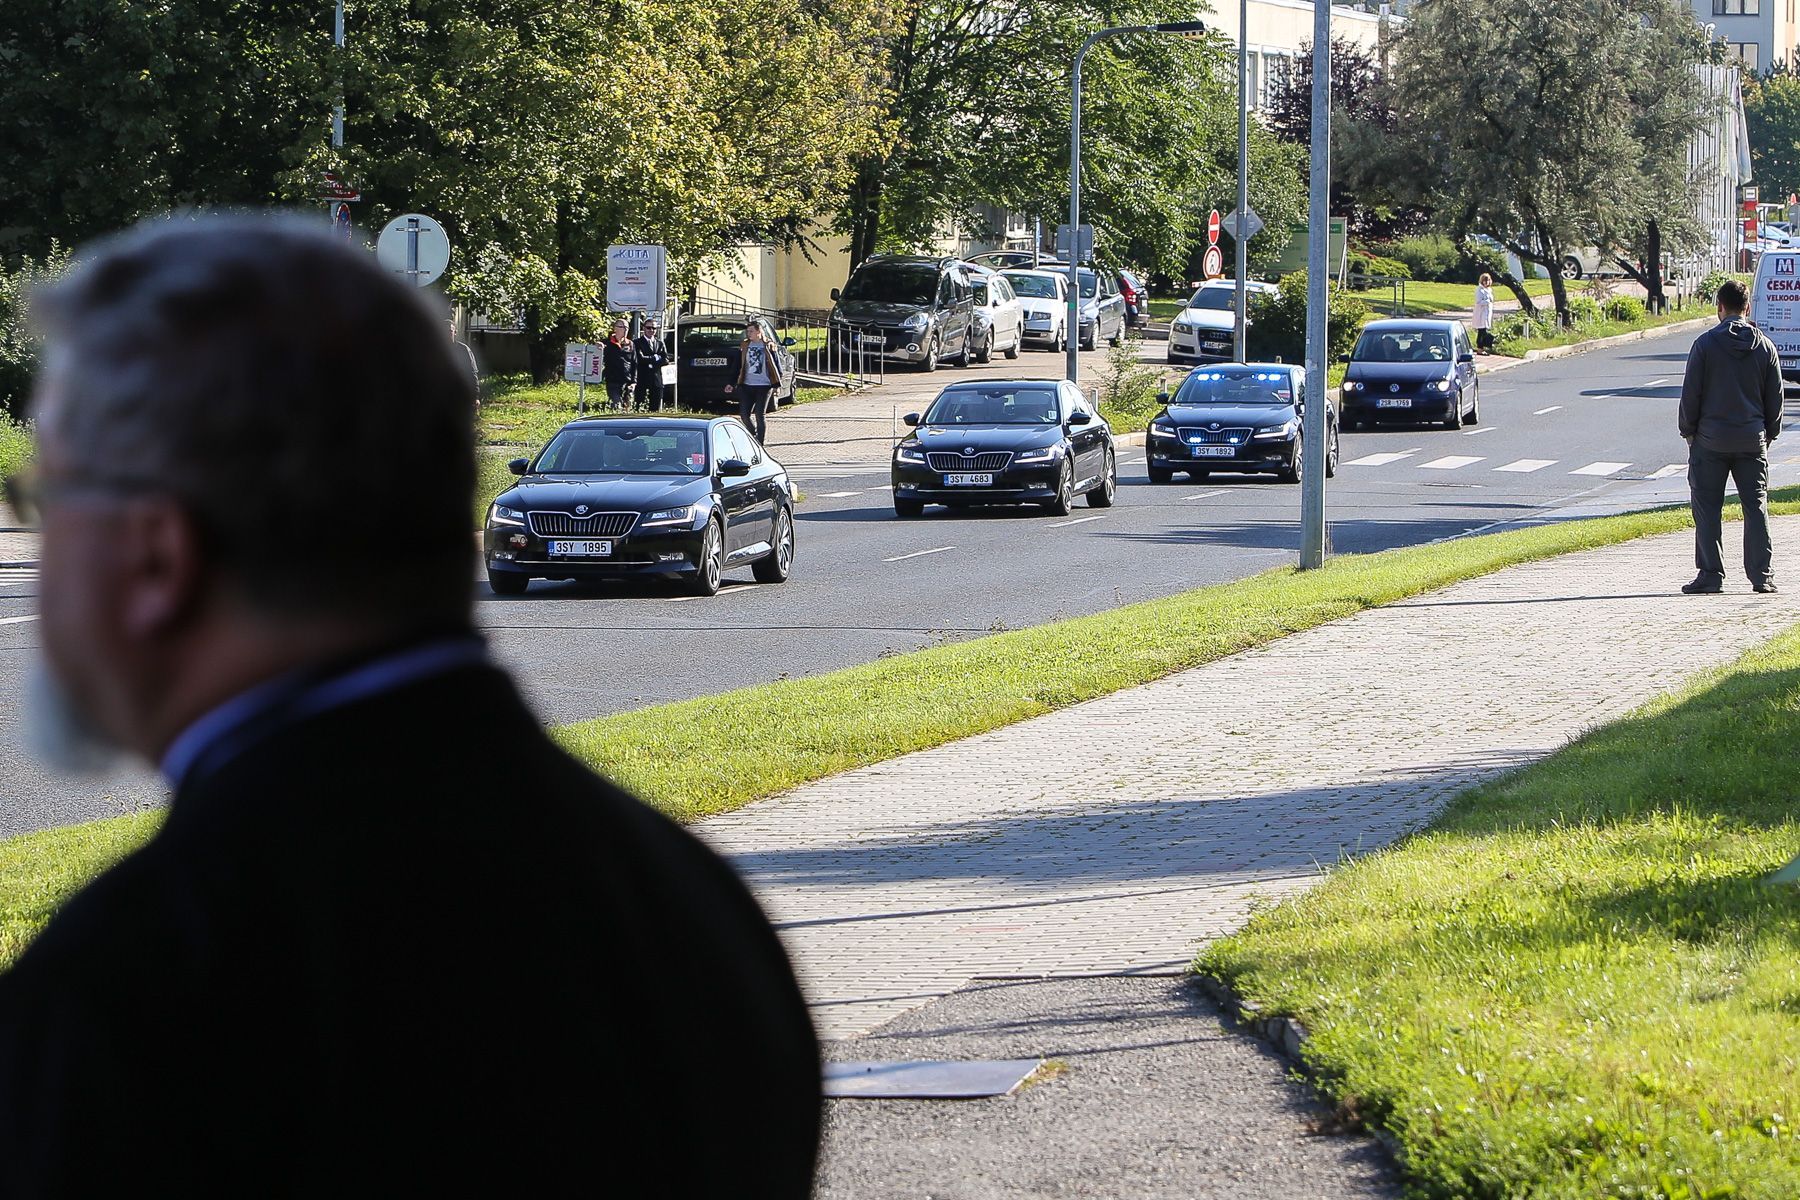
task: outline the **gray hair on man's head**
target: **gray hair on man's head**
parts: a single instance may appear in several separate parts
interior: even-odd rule
[[[55,400],[41,416],[46,429],[94,478],[123,480],[177,497],[200,528],[208,564],[228,576],[251,602],[271,611],[365,616],[410,626],[466,624],[471,583],[471,497],[474,488],[472,384],[443,334],[443,315],[359,248],[294,219],[238,216],[156,219],[91,251],[69,275],[39,296],[33,308],[47,340],[45,382]]]

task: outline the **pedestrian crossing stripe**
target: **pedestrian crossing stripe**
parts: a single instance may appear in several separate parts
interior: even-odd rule
[[[1351,461],[1343,465],[1350,466],[1383,466],[1409,458],[1418,451],[1406,451],[1404,452],[1386,452],[1370,454]]]
[[[1603,461],[1593,463],[1570,472],[1572,475],[1593,476],[1609,476],[1625,469],[1632,464],[1625,462],[1609,462]]]
[[[1420,465],[1420,469],[1445,470],[1455,470],[1484,461],[1483,457],[1475,456],[1446,456]]]
[[[1683,463],[1675,463],[1663,467],[1652,473],[1648,478],[1652,480],[1659,480],[1679,474],[1685,474],[1688,466]]]
[[[1494,468],[1494,470],[1502,472],[1525,473],[1532,473],[1557,464],[1557,460],[1523,459]]]

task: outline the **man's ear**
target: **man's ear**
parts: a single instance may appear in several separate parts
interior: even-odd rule
[[[137,638],[155,638],[182,623],[200,603],[205,570],[199,531],[188,511],[167,497],[142,497],[127,501],[119,528],[120,541],[115,551],[120,557],[120,615],[128,633]]]

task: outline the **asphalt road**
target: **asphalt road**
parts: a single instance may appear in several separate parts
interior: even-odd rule
[[[922,407],[939,386],[970,375],[950,369],[932,377],[903,377],[881,393],[807,406],[771,422],[771,445],[802,485],[794,576],[785,585],[755,585],[745,569],[716,598],[694,599],[647,587],[593,587],[538,582],[523,597],[501,598],[479,588],[478,616],[501,660],[515,670],[547,723],[566,721],[869,661],[881,655],[1036,624],[1243,576],[1297,559],[1299,487],[1225,476],[1158,486],[1146,481],[1140,448],[1123,448],[1117,505],[1056,518],[1017,509],[953,513],[933,508],[920,520],[894,518],[885,459],[901,412]],[[1328,526],[1334,551],[1363,552],[1436,540],[1507,525],[1624,510],[1685,498],[1685,447],[1674,431],[1674,411],[1688,334],[1494,372],[1482,381],[1480,426],[1466,430],[1398,429],[1344,434],[1341,471],[1328,485]],[[141,774],[94,782],[46,779],[21,754],[17,703],[0,714],[0,835],[159,803],[160,787]],[[20,697],[32,640],[33,580],[10,573],[0,579],[0,693]],[[1029,351],[1020,361],[975,369],[985,375],[1056,376],[1061,358]],[[1777,483],[1800,479],[1800,452],[1775,454]],[[1687,562],[1670,562],[1671,586],[1690,577]]]

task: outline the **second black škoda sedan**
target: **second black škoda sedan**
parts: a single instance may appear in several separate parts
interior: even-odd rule
[[[735,419],[599,417],[576,420],[564,426],[533,460],[517,459],[508,464],[520,480],[491,502],[484,532],[484,554],[490,586],[497,594],[523,594],[531,579],[598,580],[637,576],[673,577],[704,596],[717,593],[725,570],[749,564],[758,580],[775,584],[788,578],[794,551],[793,495],[786,472]]]
[[[1167,483],[1178,471],[1200,479],[1215,471],[1273,473],[1284,482],[1298,483],[1302,472],[1302,415],[1306,397],[1304,369],[1294,365],[1278,364],[1224,364],[1201,367],[1190,372],[1173,397],[1161,396],[1165,408],[1150,421],[1146,439],[1147,472],[1151,483]],[[1325,475],[1336,474],[1339,452],[1337,414],[1326,397]]]
[[[1091,507],[1111,506],[1118,482],[1116,453],[1110,428],[1074,384],[1049,379],[958,384],[944,390],[924,414],[907,414],[905,422],[914,429],[895,447],[891,474],[895,512],[902,517],[919,516],[928,502],[952,507],[1001,504],[1035,504],[1054,514],[1067,515],[1077,495],[1085,495]]]

